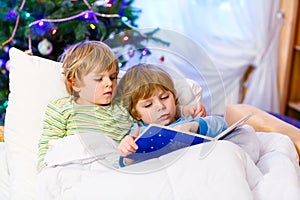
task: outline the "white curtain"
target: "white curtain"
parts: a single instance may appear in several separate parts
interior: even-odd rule
[[[238,103],[240,99],[240,84],[245,72],[250,65],[256,68],[251,75],[246,85],[248,90],[244,102],[265,110],[275,112],[279,112],[278,99],[277,75],[279,36],[281,25],[281,19],[278,15],[280,7],[280,0],[193,0],[189,1],[175,0],[135,0],[134,7],[141,8],[142,12],[137,22],[140,28],[154,28],[158,27],[174,31],[182,34],[190,38],[205,50],[217,68],[222,80],[220,87],[225,89],[225,103]],[[192,55],[195,49],[187,49]],[[220,100],[214,99],[217,105]]]

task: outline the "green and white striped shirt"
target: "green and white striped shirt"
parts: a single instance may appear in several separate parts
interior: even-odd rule
[[[116,141],[119,142],[128,134],[134,121],[126,109],[118,105],[114,106],[110,105],[106,106],[85,106],[76,104],[72,98],[73,97],[65,97],[50,102],[46,109],[43,125],[43,132],[39,144],[39,152],[38,169],[40,170],[44,165],[44,158],[48,150],[49,145],[49,141],[80,133],[95,132],[99,132],[100,134],[104,134]]]

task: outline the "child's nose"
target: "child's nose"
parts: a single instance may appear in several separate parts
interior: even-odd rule
[[[156,105],[155,105],[158,111],[159,110],[165,108],[165,106],[163,102],[159,100],[157,100]]]
[[[110,78],[106,78],[104,79],[105,83],[104,81],[105,87],[108,87],[112,85],[112,82]]]

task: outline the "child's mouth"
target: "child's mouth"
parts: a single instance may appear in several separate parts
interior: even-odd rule
[[[112,92],[105,92],[104,95],[107,96],[111,96],[112,94]]]
[[[165,120],[169,118],[169,114],[164,114],[160,116],[160,120],[161,119]]]

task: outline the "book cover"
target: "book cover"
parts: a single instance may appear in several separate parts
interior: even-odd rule
[[[244,123],[252,114],[248,114],[248,115],[244,117],[229,127],[214,138],[194,133],[184,132],[165,126],[158,125],[154,124],[150,124],[136,139],[136,143],[139,147],[137,151],[126,157],[140,162],[146,160],[158,157],[176,150],[198,144],[209,141],[215,141],[223,138],[232,132],[238,127]]]

